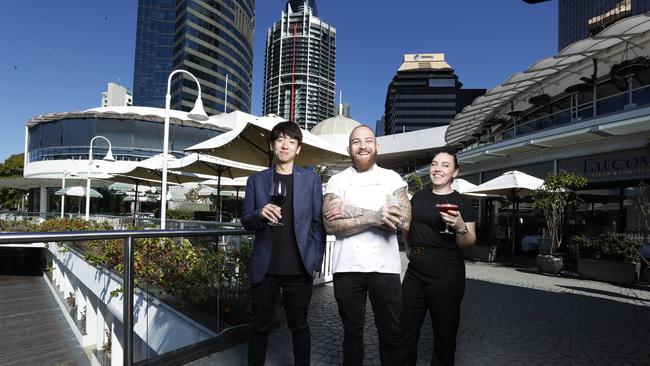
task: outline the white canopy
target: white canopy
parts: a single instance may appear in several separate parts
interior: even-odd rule
[[[488,195],[481,193],[470,193],[469,191],[477,187],[478,186],[464,179],[460,178],[454,178],[451,184],[451,188],[456,191],[462,194],[472,196],[483,197]]]
[[[134,168],[129,171],[119,173],[104,179],[118,182],[134,184],[162,182],[162,174],[163,154],[159,154],[140,162]],[[211,175],[186,173],[170,169],[169,166],[177,166],[180,159],[176,159],[173,155],[168,154],[166,158],[168,166],[167,179],[169,184],[180,184],[192,182],[197,182],[215,178],[215,176]]]
[[[636,54],[640,56],[650,56],[650,35],[646,32],[650,31],[650,15],[643,14],[620,20],[596,35],[569,45],[558,54],[534,63],[525,71],[513,75],[501,84],[487,91],[485,95],[476,98],[472,104],[467,106],[452,120],[445,136],[446,144],[456,144],[468,140],[472,134],[478,133],[486,121],[513,110],[522,111],[531,107],[527,100],[531,97],[543,93],[553,96],[561,94],[570,86],[582,82],[580,77],[591,77],[593,70],[593,58],[599,63],[597,78],[608,74],[612,63],[621,61],[626,52],[631,48],[630,54]],[[601,66],[608,63],[608,67]]]
[[[532,191],[537,189],[542,186],[544,182],[543,180],[516,170],[506,172],[495,178],[479,185],[472,189],[467,190],[466,193],[480,193],[492,195],[511,196],[519,197],[528,194]]]
[[[240,125],[235,129],[188,148],[185,150],[201,152],[227,159],[262,166],[269,166],[269,147],[268,134],[277,123],[287,120],[274,115],[268,115],[256,119],[252,119]],[[305,130],[302,130],[303,140],[300,154],[296,157],[296,163],[303,166],[338,162],[348,159],[348,155],[346,149],[335,145]]]
[[[219,176],[233,178],[249,176],[252,173],[264,170],[266,167],[242,163],[236,161],[221,158],[214,156],[198,153],[193,153],[179,159],[175,159],[168,165],[168,169],[184,173],[205,174],[203,175]]]
[[[78,186],[71,186],[55,191],[55,195],[65,196],[69,196],[86,197],[86,187]],[[90,198],[103,198],[102,194],[90,187]]]

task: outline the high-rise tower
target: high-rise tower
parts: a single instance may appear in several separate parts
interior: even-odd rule
[[[577,41],[597,34],[604,29],[619,20],[631,16],[645,13],[650,10],[650,0],[558,0],[558,12],[559,16],[558,21],[558,49],[561,50],[567,46]]]
[[[319,18],[315,0],[304,1],[298,0],[287,1],[285,9],[281,14],[281,19],[268,29],[266,44],[263,108],[263,114],[273,113],[297,123],[303,128],[309,129],[318,123],[334,115],[336,43],[336,30]]]
[[[197,77],[201,83],[202,97],[206,111],[211,114],[241,110],[249,113],[252,90],[253,37],[254,29],[255,0],[218,0],[209,2],[198,0],[139,0],[134,75],[134,104],[138,106],[164,107],[168,75],[175,69],[185,69]],[[173,109],[190,110],[196,98],[197,87],[189,77],[184,74],[175,78],[171,87]]]
[[[404,54],[404,60],[388,88],[385,105],[385,131],[386,135],[448,125],[457,113],[479,96],[485,94],[486,89],[462,89],[462,84],[452,68],[445,60],[444,54]]]

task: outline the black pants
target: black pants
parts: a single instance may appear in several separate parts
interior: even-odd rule
[[[400,365],[399,342],[400,331],[399,318],[401,303],[401,290],[399,274],[347,272],[347,273],[334,273],[334,292],[344,329],[343,354],[343,366],[362,365],[364,357],[363,333],[365,322],[366,299],[369,295],[374,315],[376,327],[378,332],[381,365]]]
[[[274,312],[279,296],[282,295],[282,301],[286,314],[288,326],[292,333],[294,361],[295,365],[309,365],[311,348],[309,326],[307,320],[308,307],[310,302],[313,290],[313,279],[306,275],[291,276],[287,275],[266,275],[262,281],[252,286],[252,303],[254,318],[251,330],[251,335],[248,352],[248,365],[264,365],[266,355],[268,339],[268,333],[271,326]]]
[[[409,257],[410,261],[402,285],[403,297],[401,319],[401,352],[403,365],[416,365],[417,359],[417,346],[422,325],[427,311],[429,311],[432,325],[434,341],[431,365],[453,365],[455,357],[456,339],[460,318],[460,307],[464,293],[465,285],[465,268],[462,253],[458,250],[452,250],[428,248],[418,250],[412,251]]]

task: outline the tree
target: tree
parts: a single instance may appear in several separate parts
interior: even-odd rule
[[[314,171],[320,176],[322,184],[326,184],[331,176],[332,176],[331,172],[326,166],[322,165],[314,167]]]
[[[644,181],[641,181],[639,185],[640,190],[639,203],[639,207],[646,227],[649,232],[650,230],[650,188]]]
[[[551,240],[551,255],[554,255],[562,243],[566,220],[573,209],[575,209],[582,201],[575,192],[575,189],[583,187],[588,183],[586,178],[567,171],[561,171],[556,175],[549,175],[540,188],[532,192],[533,207],[542,210],[545,217]]]
[[[6,159],[0,166],[0,177],[23,177],[24,155],[23,153],[13,155]],[[5,208],[14,207],[20,204],[20,200],[27,191],[11,188],[0,188],[0,207]]]

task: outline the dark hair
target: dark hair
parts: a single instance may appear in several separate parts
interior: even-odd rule
[[[302,140],[302,133],[298,125],[294,122],[289,121],[285,121],[279,123],[274,126],[269,135],[269,139],[270,143],[272,143],[279,138],[283,136],[293,139],[297,140],[299,145],[301,144]]]
[[[436,157],[438,155],[442,153],[445,153],[450,155],[453,156],[454,162],[454,169],[455,169],[459,168],[459,164],[458,159],[456,155],[457,150],[450,147],[444,147],[434,152],[432,159]]]

